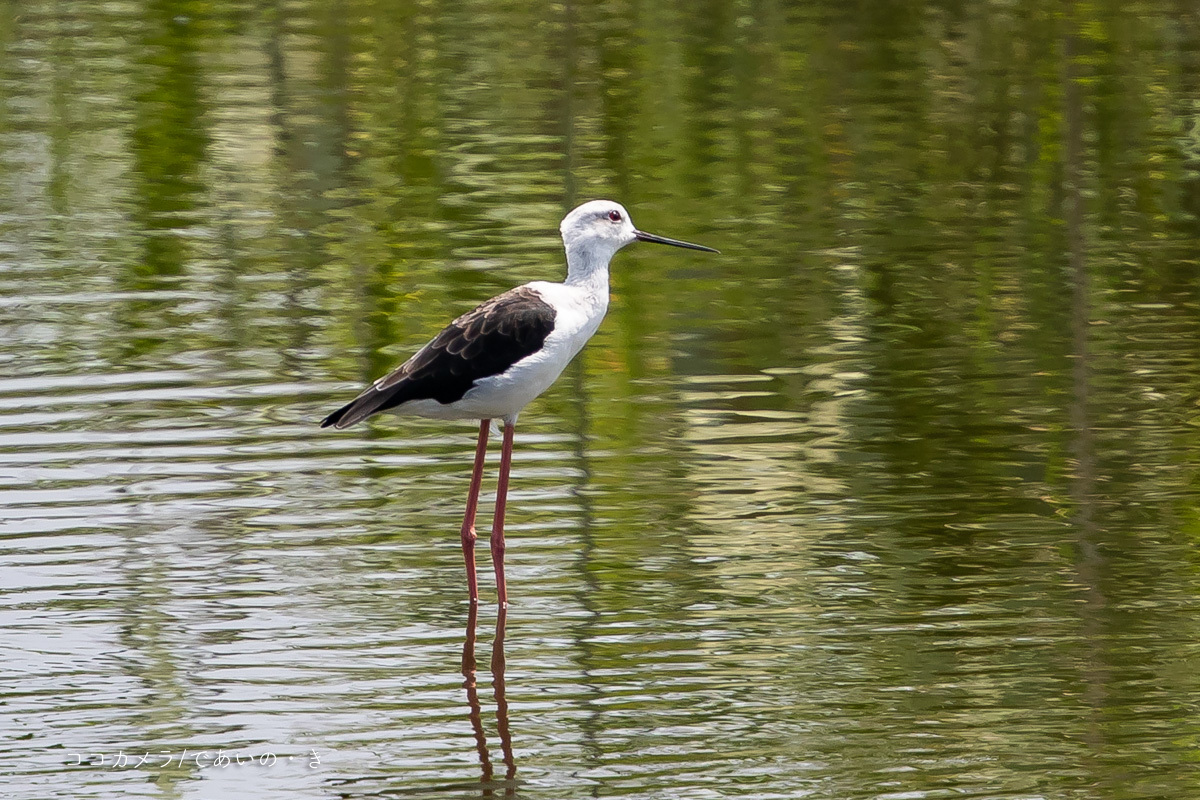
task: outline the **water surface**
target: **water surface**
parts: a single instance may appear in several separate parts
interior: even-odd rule
[[[1179,4],[788,4],[772,2],[499,4],[30,0],[0,11],[0,783],[12,798],[223,797],[1048,798],[1073,800],[1200,797],[1200,557],[1200,19]],[[457,534],[471,461],[474,425],[378,418],[344,433],[317,430],[319,418],[422,344],[447,319],[513,284],[563,275],[557,219],[591,197],[620,199],[644,229],[721,248],[721,256],[633,245],[615,259],[611,314],[585,354],[520,418],[508,528],[509,611],[498,620],[486,548],[479,549],[484,604],[470,616]]]

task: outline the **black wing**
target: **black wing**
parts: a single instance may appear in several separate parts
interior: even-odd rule
[[[431,341],[398,368],[378,380],[351,402],[326,417],[320,427],[346,428],[374,414],[412,400],[433,399],[446,405],[460,399],[480,379],[501,373],[513,364],[539,350],[554,327],[556,312],[534,289],[519,287],[491,299],[453,321]]]

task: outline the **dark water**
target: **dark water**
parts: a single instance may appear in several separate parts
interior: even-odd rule
[[[0,783],[11,798],[222,797],[1055,798],[1198,798],[1200,793],[1200,18],[1191,4],[620,2],[562,4],[25,0],[0,8]],[[721,247],[721,257],[635,245],[616,258],[611,315],[580,360],[521,418],[509,515],[509,610],[500,636],[486,549],[479,549],[485,602],[472,632],[457,534],[472,452],[473,425],[381,419],[343,434],[317,430],[319,417],[414,350],[448,318],[514,283],[563,275],[556,225],[564,210],[595,196],[623,201],[641,228]]]

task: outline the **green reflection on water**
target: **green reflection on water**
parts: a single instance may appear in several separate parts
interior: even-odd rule
[[[584,357],[522,419],[511,590],[525,597],[508,618],[507,716],[522,794],[660,796],[708,787],[741,796],[1187,797],[1195,794],[1197,611],[1198,214],[1200,210],[1200,21],[1178,4],[631,2],[566,4],[31,2],[0,10],[0,317],[4,488],[13,492],[5,529],[38,567],[4,556],[16,577],[5,595],[39,636],[61,624],[84,641],[57,677],[82,687],[114,681],[126,691],[70,717],[54,684],[33,686],[11,720],[33,736],[23,753],[68,797],[80,783],[136,785],[141,773],[63,772],[46,759],[66,718],[103,733],[94,741],[235,747],[274,741],[341,750],[344,759],[315,777],[257,775],[255,788],[319,796],[325,779],[376,789],[475,784],[456,681],[463,619],[454,534],[470,447],[459,428],[377,420],[358,438],[324,437],[309,428],[336,399],[399,362],[448,318],[521,281],[562,275],[557,219],[576,202],[603,195],[625,202],[642,228],[722,248],[720,259],[630,248],[615,261],[613,311]],[[36,644],[7,673],[45,675]],[[165,795],[197,776],[151,774]]]

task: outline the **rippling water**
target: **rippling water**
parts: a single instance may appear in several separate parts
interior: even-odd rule
[[[1199,796],[1200,684],[1200,347],[1200,24],[1189,9],[1154,1],[1133,6],[745,4],[486,4],[32,0],[0,10],[0,780],[5,797],[444,797],[1187,798]],[[623,200],[642,228],[722,248],[722,257],[634,246],[617,256],[610,318],[576,365],[520,418],[509,517],[509,612],[498,620],[486,547],[479,550],[483,603],[476,620],[467,603],[458,534],[475,426],[382,418],[340,434],[316,429],[321,416],[424,342],[445,319],[518,282],[562,275],[557,219],[575,203],[598,195]]]

